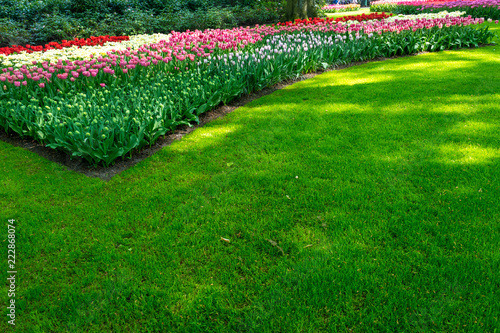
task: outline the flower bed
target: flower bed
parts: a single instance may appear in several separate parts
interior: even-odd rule
[[[107,165],[141,147],[153,144],[158,138],[179,125],[197,121],[200,114],[241,95],[308,72],[350,62],[390,56],[473,46],[489,42],[493,35],[486,29],[480,29],[470,25],[481,23],[481,19],[447,17],[434,19],[406,20],[397,22],[371,21],[345,23],[326,20],[312,24],[297,23],[292,25],[260,26],[227,30],[213,30],[178,33],[174,31],[168,40],[162,40],[138,48],[109,51],[104,55],[75,61],[63,60],[25,65],[18,69],[3,67],[0,78],[0,125],[5,130],[34,138],[51,148],[63,150],[74,156],[84,157],[92,164],[100,163]]]
[[[42,46],[41,45],[37,46],[26,45],[26,46],[13,45],[10,47],[6,47],[0,48],[0,54],[9,55],[13,53],[19,53],[24,52],[28,53],[39,52],[44,52],[50,50],[59,49],[75,46],[77,47],[103,45],[110,42],[120,42],[124,41],[129,40],[128,36],[108,36],[100,36],[96,37],[92,36],[89,38],[81,38],[83,39],[76,38],[70,41],[64,40],[60,43],[55,42],[51,42]]]
[[[38,63],[49,62],[55,62],[67,60],[71,61],[88,59],[91,55],[94,56],[105,55],[111,51],[131,49],[135,50],[144,45],[148,45],[163,40],[168,40],[170,35],[160,34],[152,35],[138,35],[124,38],[123,40],[114,42],[108,41],[101,44],[92,46],[84,45],[73,45],[65,47],[43,50],[40,52],[34,52],[20,51],[20,53],[0,54],[0,67],[10,67],[19,68],[23,66],[30,66],[34,61]]]
[[[326,13],[339,13],[344,12],[355,11],[360,9],[360,5],[358,4],[337,5],[336,5],[331,4],[333,5],[327,5],[321,8]]]
[[[407,20],[428,19],[433,19],[451,17],[460,17],[465,15],[465,12],[463,12],[457,11],[453,12],[441,11],[443,12],[433,13],[426,13],[414,15],[405,15],[401,14],[393,16],[392,16],[384,21],[388,22],[392,22],[398,20]]]
[[[283,26],[306,25],[315,25],[324,23],[347,22],[353,21],[360,22],[372,20],[379,20],[387,18],[393,15],[392,13],[376,13],[366,14],[362,13],[364,14],[344,16],[336,18],[319,18],[301,19],[297,19],[294,21],[283,22],[275,24],[278,26]]]
[[[450,11],[464,11],[466,14],[476,18],[481,18],[500,19],[500,0],[474,0],[452,1],[434,1],[430,0],[420,1],[404,1],[382,0],[382,1],[371,2],[370,10],[374,12],[383,11],[406,15],[410,14],[431,13],[445,10]]]

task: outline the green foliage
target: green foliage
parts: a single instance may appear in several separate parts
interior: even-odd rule
[[[68,7],[70,12],[75,14],[82,13],[92,12],[111,13],[123,14],[127,9],[132,7],[133,3],[131,0],[69,0]]]
[[[238,7],[234,9],[235,15],[239,20],[241,26],[252,26],[256,24],[269,23],[275,23],[279,21],[282,17],[283,13],[281,7],[268,7],[264,5],[253,7]]]
[[[72,17],[55,12],[51,14],[44,14],[36,21],[30,25],[30,32],[31,36],[30,40],[33,45],[42,45],[49,41],[59,41],[65,39],[73,39],[80,36],[85,35],[86,28],[82,25],[81,21]]]
[[[170,12],[175,12],[190,7],[190,9],[196,9],[202,0],[189,0],[193,2],[188,2],[185,0],[146,0],[142,1],[135,1],[133,7],[143,10],[150,10],[157,14],[165,11]]]
[[[30,34],[24,27],[21,23],[13,20],[3,18],[5,19],[0,19],[0,47],[4,46],[17,45],[23,45],[29,42]]]
[[[101,27],[99,23],[96,27],[96,35],[105,35],[109,34],[114,35],[123,35],[148,34],[158,32],[158,18],[153,15],[151,11],[134,10],[130,10],[123,15],[119,15],[114,13],[111,14],[107,14],[103,21],[105,24]]]
[[[326,4],[326,0],[314,0],[314,7],[309,12],[311,17],[324,17],[325,15],[324,11],[322,11],[322,9]]]
[[[233,27],[237,25],[238,21],[233,11],[226,8],[222,8],[210,7],[203,9],[199,9],[193,12],[192,15],[185,18],[186,22],[186,25],[194,29],[203,30],[209,28],[221,29]]]

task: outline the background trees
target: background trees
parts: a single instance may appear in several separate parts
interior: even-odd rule
[[[173,30],[180,31],[213,28],[230,28],[238,26],[248,26],[318,16],[318,11],[326,0],[42,0],[38,1],[26,0],[0,0],[0,47],[21,44],[41,45],[52,41],[102,35],[125,35],[159,33],[169,33]]]
[[[221,29],[277,22],[283,17],[282,0],[42,0],[38,1],[28,0],[0,0],[0,47],[21,44],[42,45],[52,41],[102,35],[126,35],[160,33],[168,33],[172,31],[203,30],[210,28],[217,28]]]

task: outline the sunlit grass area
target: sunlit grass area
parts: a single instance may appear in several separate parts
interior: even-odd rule
[[[369,8],[367,7],[363,8],[358,9],[360,10],[346,12],[334,13],[326,13],[324,14],[328,17],[334,17],[353,16],[363,14],[367,14],[367,15],[371,13]]]
[[[16,331],[23,332],[244,332],[425,332],[492,332],[500,326],[500,231],[500,47],[490,46],[485,48],[426,54],[371,63],[322,74],[259,99],[199,129],[107,182],[77,174],[20,148],[0,141],[1,220],[15,219],[17,253]],[[0,331],[8,331],[6,303],[8,284],[2,290],[3,310]],[[6,259],[0,277],[7,282]],[[4,231],[4,252],[7,257],[7,235]]]

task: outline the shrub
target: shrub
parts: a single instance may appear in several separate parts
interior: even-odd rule
[[[72,39],[84,35],[85,29],[79,20],[65,15],[55,12],[51,14],[45,14],[38,20],[31,25],[30,32],[31,36],[30,39],[30,43],[37,45],[41,45],[53,41],[59,41],[65,39]]]
[[[73,13],[86,13],[90,11],[92,12],[111,13],[115,13],[122,14],[126,9],[133,4],[128,0],[69,0],[69,10]]]
[[[154,33],[157,29],[157,20],[152,11],[140,10],[129,10],[123,15],[114,17],[110,16],[112,20],[108,20],[105,26],[106,30],[102,34],[124,35],[147,34]]]
[[[5,47],[5,46],[25,44],[28,43],[30,36],[29,32],[18,22],[14,21],[10,19],[0,19],[0,47]]]
[[[252,26],[256,24],[269,23],[275,23],[281,19],[281,13],[277,10],[273,8],[268,8],[264,6],[257,7],[239,7],[235,9],[235,16],[238,17],[238,26]]]
[[[237,25],[238,21],[231,10],[226,8],[208,7],[210,8],[196,10],[191,18],[191,21],[187,21],[188,25],[194,29],[204,30],[209,28],[216,29],[221,29],[233,27]]]

